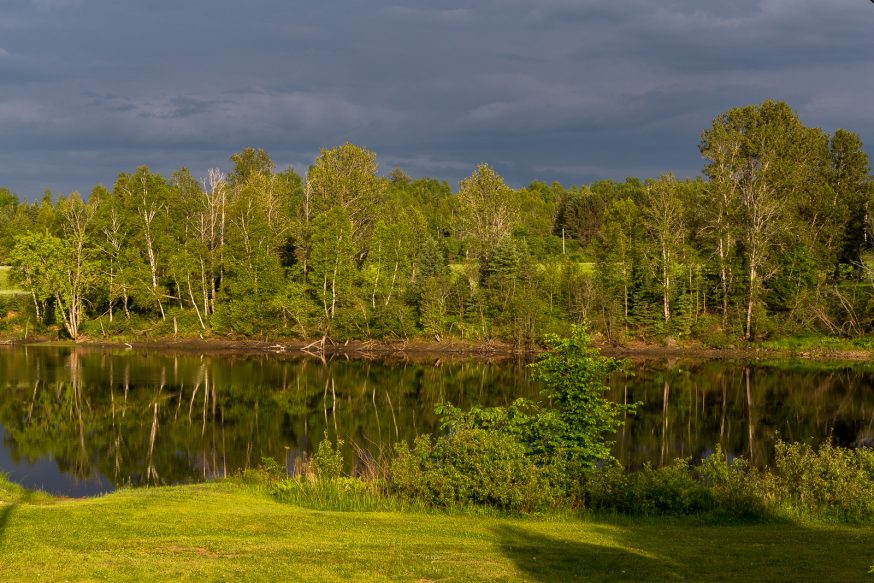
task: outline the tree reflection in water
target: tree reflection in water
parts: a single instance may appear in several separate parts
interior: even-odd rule
[[[395,442],[439,429],[433,405],[444,400],[463,407],[506,405],[518,397],[538,398],[538,390],[523,361],[416,358],[377,360],[335,358],[327,361],[282,355],[167,354],[87,348],[5,347],[0,351],[0,420],[6,435],[0,471],[25,473],[28,465],[51,458],[59,471],[85,481],[103,477],[114,486],[183,483],[219,477],[258,465],[263,457],[272,457],[293,471],[295,458],[310,452],[325,434],[346,441],[346,467],[356,469],[356,451],[389,451]],[[758,464],[768,463],[777,435],[787,440],[821,440],[832,435],[841,446],[874,436],[874,374],[870,365],[712,361],[641,361],[632,363],[629,374],[616,374],[611,381],[613,399],[643,404],[616,436],[615,454],[625,466],[638,467],[648,461],[657,466],[678,457],[707,455],[719,443],[729,455],[745,455]]]

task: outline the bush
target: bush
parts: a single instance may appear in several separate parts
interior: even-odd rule
[[[605,382],[608,376],[625,365],[624,361],[600,356],[597,350],[590,347],[590,339],[583,328],[574,326],[570,337],[565,339],[552,335],[545,336],[545,344],[552,350],[532,365],[534,378],[545,385],[544,394],[553,406],[539,414],[535,426],[538,439],[536,443],[529,443],[535,450],[539,449],[544,455],[565,457],[581,467],[593,467],[600,462],[613,459],[610,450],[612,443],[609,439],[623,424],[623,415],[634,411],[636,404],[625,405],[608,400],[604,395],[609,389]]]
[[[699,317],[692,327],[691,332],[693,336],[699,339],[707,348],[718,349],[733,348],[736,342],[736,338],[728,331],[722,329],[722,319],[716,315],[708,314]]]
[[[418,437],[411,448],[403,442],[396,447],[396,456],[391,465],[392,488],[404,499],[441,507],[474,504],[515,511],[530,512],[544,509],[554,502],[552,489],[542,470],[526,458],[525,447],[511,436],[501,432],[494,432],[472,427],[461,427],[451,433],[434,441],[427,435]]]
[[[781,442],[776,445],[774,470],[763,475],[762,483],[763,495],[768,503],[792,513],[852,522],[874,519],[874,451],[862,449],[854,450],[836,448],[826,443],[817,450],[807,444]]]
[[[615,466],[592,472],[586,481],[585,492],[588,506],[595,510],[605,510],[634,515],[683,515],[698,514],[710,511],[714,506],[713,494],[698,479],[689,459],[677,459],[671,465],[655,469],[648,465],[638,472],[628,473]]]
[[[586,473],[583,489],[586,505],[593,510],[604,510],[633,515],[671,515],[708,514],[724,520],[763,520],[776,516],[830,519],[848,522],[874,520],[874,451],[841,449],[825,444],[816,449],[806,444],[777,442],[774,469],[757,470],[742,459],[728,461],[720,449],[694,467],[688,459],[675,460],[671,465],[658,469],[646,467],[640,472],[626,472],[616,465]]]
[[[622,414],[632,408],[606,400],[606,377],[622,365],[621,361],[602,357],[589,346],[589,339],[582,327],[574,327],[570,338],[546,337],[546,345],[553,349],[533,365],[535,378],[543,382],[550,407],[520,398],[509,407],[477,408],[464,412],[450,405],[440,404],[436,409],[448,434],[432,442],[431,437],[420,437],[410,449],[405,443],[399,446],[391,470],[394,488],[404,497],[443,507],[459,504],[478,504],[504,509],[527,511],[547,507],[559,498],[572,507],[580,495],[580,479],[583,469],[593,467],[600,461],[612,459],[608,437],[622,424]]]
[[[709,490],[714,500],[714,513],[724,518],[748,521],[765,519],[768,515],[760,490],[761,474],[741,457],[729,461],[718,445],[715,453],[704,459],[698,467],[699,478]]]
[[[332,444],[326,432],[324,438],[320,443],[311,461],[311,469],[316,479],[321,480],[330,480],[339,478],[342,474],[343,464],[343,456],[341,450],[344,442],[340,440],[337,441],[336,447]]]

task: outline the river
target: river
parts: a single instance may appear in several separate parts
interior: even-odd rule
[[[344,440],[347,471],[355,472],[363,451],[376,456],[419,434],[439,431],[434,405],[446,401],[462,407],[506,405],[518,397],[539,398],[540,387],[531,379],[527,364],[521,360],[412,356],[376,360],[335,357],[326,363],[314,358],[287,354],[173,353],[85,347],[10,346],[0,348],[0,470],[22,485],[66,496],[88,496],[127,486],[185,483],[229,475],[256,466],[269,456],[293,473],[296,459],[310,452],[325,435]],[[855,362],[689,360],[631,360],[627,372],[612,376],[609,398],[641,404],[615,437],[614,455],[626,466],[661,465],[677,457],[700,458],[719,444],[730,455],[743,455],[759,466],[770,462],[776,438],[819,442],[827,438],[845,447],[874,439],[874,365]]]

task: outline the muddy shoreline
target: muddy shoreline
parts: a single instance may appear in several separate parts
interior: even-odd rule
[[[522,350],[501,342],[473,343],[456,341],[432,342],[418,339],[406,341],[384,341],[312,342],[289,339],[262,341],[247,339],[219,338],[158,338],[132,342],[94,338],[84,338],[77,341],[59,341],[48,338],[31,338],[26,340],[8,339],[1,341],[6,345],[58,346],[103,349],[129,349],[148,352],[166,352],[229,355],[252,355],[279,354],[293,356],[368,358],[424,358],[531,359],[543,349]],[[800,350],[777,350],[752,347],[716,349],[699,346],[668,346],[639,343],[623,346],[593,342],[603,355],[633,359],[676,359],[680,358],[699,359],[756,360],[783,358],[818,360],[874,361],[874,351],[862,350],[839,350],[824,348]]]

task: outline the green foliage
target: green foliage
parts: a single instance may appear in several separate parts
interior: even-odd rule
[[[392,484],[402,496],[439,506],[473,503],[514,510],[530,511],[551,504],[556,497],[573,496],[574,485],[583,470],[611,457],[607,436],[621,426],[621,414],[628,409],[604,398],[606,376],[621,366],[619,361],[601,357],[589,345],[589,339],[582,328],[574,328],[571,338],[548,337],[545,342],[553,349],[533,365],[536,377],[544,384],[550,407],[519,398],[510,407],[474,408],[464,411],[447,404],[438,405],[436,411],[447,434],[432,441],[430,436],[417,438],[411,450],[405,443],[400,444],[391,468]]]
[[[284,287],[279,290],[272,300],[272,307],[281,315],[283,322],[283,331],[304,338],[309,338],[318,327],[321,317],[320,307],[314,299],[309,286],[301,282],[292,280],[286,282]]]
[[[692,332],[696,337],[700,339],[704,346],[708,348],[719,349],[731,348],[735,346],[736,339],[722,327],[722,319],[714,315],[702,315],[692,327]]]
[[[852,522],[874,519],[874,451],[867,449],[852,450],[834,447],[826,443],[816,449],[807,444],[779,442],[776,446],[774,471],[766,473],[762,481],[763,495],[766,500],[793,513],[810,515]]]
[[[742,459],[728,461],[720,449],[694,466],[688,459],[680,459],[667,466],[657,469],[647,466],[638,472],[627,472],[616,466],[609,466],[585,474],[583,487],[586,504],[590,509],[636,515],[708,515],[718,520],[737,521],[760,521],[778,518],[799,519],[824,519],[845,522],[874,521],[874,452],[866,449],[852,450],[837,448],[825,443],[817,449],[806,444],[780,442],[776,446],[774,467],[758,470]]]
[[[456,225],[461,239],[468,241],[470,246],[478,256],[488,258],[500,242],[510,237],[519,220],[518,201],[513,192],[504,182],[502,178],[487,164],[480,164],[471,176],[461,181],[457,198]]]
[[[328,480],[310,480],[304,477],[295,477],[279,481],[271,485],[268,490],[271,496],[279,502],[318,510],[340,512],[376,512],[399,511],[411,506],[402,501],[394,499],[386,493],[383,485],[377,481],[367,481],[357,478],[348,478],[340,477]]]
[[[770,516],[766,504],[759,494],[758,483],[761,478],[761,472],[750,465],[748,461],[742,458],[736,458],[729,461],[718,445],[715,452],[701,461],[696,469],[698,481],[708,489],[714,505],[713,512],[715,516],[729,520],[754,521],[766,519]]]
[[[544,471],[532,462],[526,455],[525,447],[509,434],[473,427],[456,427],[450,434],[432,441],[428,435],[418,437],[411,448],[403,441],[397,446],[395,459],[391,463],[392,489],[405,499],[441,507],[475,504],[516,511],[530,512],[544,509],[552,503],[553,493]]]
[[[275,458],[269,457],[262,457],[259,467],[265,474],[271,478],[277,478],[285,473],[285,468],[279,465]]]
[[[713,497],[708,489],[696,480],[688,459],[678,459],[669,465],[655,470],[649,464],[638,472],[626,472],[616,465],[593,471],[586,476],[584,489],[587,506],[594,510],[615,512],[634,515],[682,515],[697,514],[709,511],[714,507]]]
[[[445,332],[445,328],[447,305],[447,293],[445,281],[433,276],[424,278],[421,288],[421,298],[419,302],[419,319],[422,330],[427,334],[439,339]]]
[[[348,212],[339,206],[317,216],[313,221],[310,245],[310,267],[309,280],[323,309],[325,330],[330,329],[330,322],[337,314],[337,309],[353,301],[355,268],[353,257],[354,245],[352,224]]]
[[[343,463],[342,447],[344,442],[339,439],[335,445],[333,445],[326,432],[324,438],[320,443],[311,460],[311,468],[314,475],[317,480],[332,480],[342,476]]]
[[[544,343],[550,350],[532,365],[533,377],[544,384],[544,395],[551,404],[551,408],[543,414],[539,424],[546,429],[541,442],[535,448],[550,456],[561,455],[584,467],[590,467],[601,461],[612,459],[608,437],[621,427],[624,413],[633,411],[634,405],[624,406],[605,398],[607,376],[625,365],[622,361],[601,356],[590,344],[590,338],[582,326],[573,326],[570,337],[562,338],[551,334],[544,337]]]
[[[328,213],[336,209],[342,209],[348,216],[351,240],[343,243],[350,245],[353,250],[349,257],[361,258],[366,254],[368,242],[375,223],[378,211],[386,196],[387,181],[377,176],[376,153],[347,142],[335,148],[321,150],[316,160],[307,173],[307,182],[311,197],[309,212],[314,216]]]
[[[874,334],[874,289],[870,256],[874,232],[870,209],[874,201],[868,158],[858,135],[842,129],[831,135],[805,125],[785,103],[769,101],[720,113],[701,136],[706,179],[678,180],[668,174],[654,180],[600,181],[570,188],[538,181],[514,190],[487,164],[479,165],[454,193],[446,182],[428,178],[414,180],[400,169],[380,177],[376,153],[349,143],[320,151],[304,180],[290,168],[278,172],[266,151],[250,147],[233,154],[229,177],[212,170],[204,182],[183,168],[166,178],[144,166],[119,174],[111,189],[95,186],[87,203],[75,193],[28,203],[0,189],[0,262],[17,266],[19,290],[31,296],[33,306],[15,316],[29,330],[64,330],[67,336],[177,333],[181,321],[195,320],[197,335],[355,339],[502,341],[516,349],[531,350],[545,332],[567,333],[571,324],[587,323],[598,336],[618,345],[638,339],[657,343],[673,337],[715,348],[794,335],[824,334],[853,340]],[[194,315],[167,327],[172,306]]]
[[[600,356],[590,345],[589,337],[582,327],[573,327],[571,335],[568,339],[549,334],[543,341],[551,349],[532,365],[534,378],[544,385],[543,395],[547,400],[548,406],[524,399],[518,399],[509,407],[473,408],[465,412],[450,405],[440,404],[436,409],[441,418],[442,427],[451,433],[463,429],[482,429],[495,433],[505,434],[524,446],[526,455],[540,465],[568,462],[574,471],[612,459],[608,437],[621,427],[623,413],[633,411],[634,405],[625,406],[608,400],[603,394],[609,389],[605,383],[608,375],[622,367],[624,362]]]

